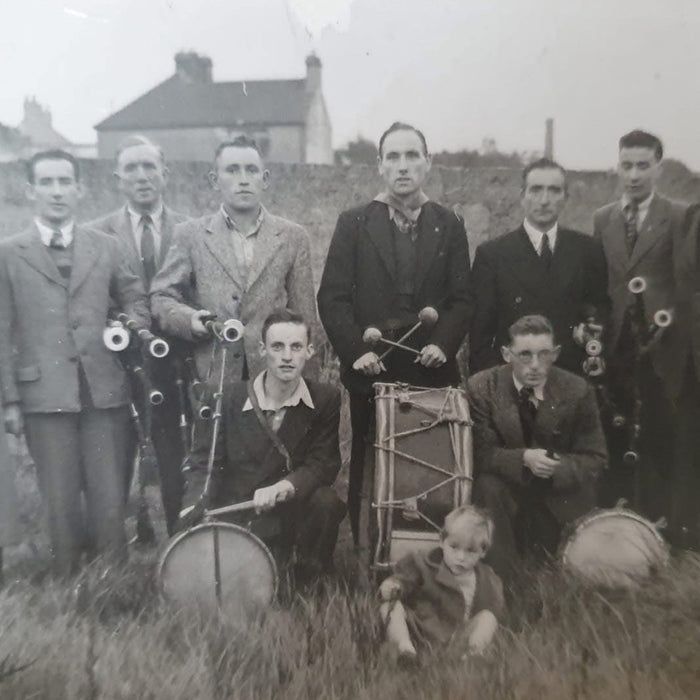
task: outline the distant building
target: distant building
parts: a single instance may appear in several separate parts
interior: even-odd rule
[[[113,159],[119,143],[128,134],[137,132],[151,138],[162,146],[170,160],[210,160],[218,143],[245,133],[255,138],[268,161],[275,162],[323,163],[332,164],[331,126],[321,87],[321,60],[313,54],[306,58],[307,75],[304,79],[219,82],[212,81],[212,59],[193,52],[181,52],[175,55],[175,74],[95,126],[98,133],[98,153],[100,158]]]

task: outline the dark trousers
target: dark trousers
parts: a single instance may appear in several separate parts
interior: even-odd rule
[[[348,511],[354,544],[359,545],[360,502],[362,497],[365,459],[368,448],[368,438],[370,434],[370,424],[374,415],[372,398],[365,394],[350,392],[350,412],[352,436],[348,491]]]
[[[25,415],[25,431],[29,451],[36,465],[39,485],[46,513],[54,569],[59,575],[68,574],[76,569],[86,543],[92,544],[98,554],[107,554],[120,558],[126,555],[126,537],[124,525],[124,475],[126,468],[129,422],[127,408],[97,409],[91,406],[83,408],[79,413],[30,413]]]
[[[510,484],[498,476],[490,474],[482,474],[475,480],[473,494],[474,503],[489,510],[494,523],[494,536],[492,545],[485,559],[499,576],[507,579],[511,578],[523,556],[531,554],[538,558],[556,553],[561,533],[561,526],[547,506],[543,496],[544,489],[539,489],[540,482],[533,479],[533,483],[525,485]]]
[[[700,381],[693,363],[689,360],[682,390],[677,405],[675,427],[675,458],[670,478],[669,511],[669,524],[667,535],[674,544],[686,548],[698,549],[700,545]]]
[[[617,361],[611,359],[608,372],[613,399],[620,413],[626,417],[626,425],[621,428],[615,428],[607,421],[604,426],[609,453],[609,467],[603,473],[599,482],[599,502],[604,507],[613,507],[620,498],[624,498],[632,508],[653,520],[669,514],[669,480],[674,460],[675,408],[667,393],[663,383],[656,373],[648,356],[644,356],[641,361],[639,379],[639,389],[642,405],[640,426],[642,431],[635,447],[640,459],[635,463],[624,462],[623,456],[630,447],[633,427],[634,395],[635,390],[631,364],[623,362],[624,352]]]
[[[159,481],[168,534],[172,535],[182,506],[184,482],[182,471],[185,452],[180,426],[180,407],[174,367],[168,357],[151,361],[149,370],[153,387],[163,393],[165,399],[161,405],[150,406],[151,416],[151,437],[157,460]],[[146,399],[140,386],[133,383],[134,399],[143,424],[146,414]],[[131,458],[127,466],[127,494],[133,475],[133,458],[135,454],[137,438],[135,430],[132,430],[132,445],[130,451]]]
[[[333,555],[338,535],[339,526],[346,512],[346,505],[338,496],[332,487],[322,486],[312,492],[308,498],[300,501],[296,499],[279,505],[267,512],[257,515],[251,511],[247,514],[223,519],[249,527],[252,533],[261,538],[270,548],[280,568],[285,566],[292,551],[295,547],[299,565],[312,573],[322,573],[332,569]]]

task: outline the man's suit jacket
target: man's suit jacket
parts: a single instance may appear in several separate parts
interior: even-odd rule
[[[79,365],[83,369],[95,407],[103,409],[126,405],[129,399],[125,373],[116,357],[103,344],[103,332],[112,300],[145,327],[151,325],[143,284],[125,262],[120,242],[97,231],[80,226],[74,228],[72,273],[68,281],[63,278],[40,237],[38,229],[33,223],[25,232],[2,242],[0,246],[0,386],[5,404],[20,401],[23,410],[30,413],[77,412],[81,407],[79,396]]]
[[[686,352],[692,359],[696,376],[700,381],[700,240],[700,204],[694,204],[688,209],[681,242],[674,250],[674,262],[676,281],[676,318],[678,326]]]
[[[406,376],[368,378],[351,369],[354,361],[375,347],[363,341],[363,333],[367,326],[374,326],[383,331],[390,329],[397,314],[399,293],[393,244],[392,226],[387,205],[375,201],[340,214],[330,246],[318,295],[319,313],[329,339],[340,359],[343,382],[350,390],[369,392],[373,381],[409,380]],[[417,241],[417,262],[415,294],[416,307],[434,306],[439,314],[439,321],[430,331],[417,333],[409,344],[418,348],[428,343],[439,345],[449,361],[442,367],[424,372],[431,385],[438,386],[459,383],[459,377],[455,357],[469,325],[471,306],[468,293],[469,267],[468,241],[463,224],[452,212],[432,201],[423,205],[419,221],[422,232]],[[395,351],[386,365],[391,375],[391,361],[404,351]]]
[[[274,308],[289,308],[301,314],[310,325],[313,337],[317,326],[317,319],[308,235],[302,226],[266,212],[257,238],[252,264],[246,281],[238,267],[231,242],[232,233],[228,228],[222,213],[218,212],[178,225],[175,229],[173,241],[164,262],[151,285],[151,304],[154,317],[163,331],[186,340],[194,340],[191,333],[191,317],[194,309],[209,309],[222,321],[232,318],[240,319],[245,326],[244,347],[250,377],[255,376],[265,368],[258,349],[264,320]],[[204,341],[195,345],[195,358],[201,377],[207,374],[211,357],[211,343]],[[230,354],[227,375],[230,380],[241,379],[244,359],[243,352],[238,347]],[[212,381],[218,379],[215,371]]]
[[[123,243],[130,266],[141,278],[145,285],[146,281],[142,262],[127,207],[125,206],[105,216],[87,223],[86,227],[93,228],[118,238]],[[188,217],[165,206],[162,219],[160,249],[156,267],[160,267],[164,261],[173,239],[173,233],[175,226],[188,220]]]
[[[508,328],[520,317],[529,314],[542,314],[552,322],[557,343],[562,344],[559,366],[581,374],[585,351],[572,340],[573,327],[591,316],[603,322],[608,311],[606,262],[600,244],[587,235],[562,227],[558,228],[556,244],[549,269],[545,267],[522,225],[516,230],[483,244],[477,249],[471,277],[471,291],[475,309],[470,331],[470,369],[472,373],[503,363],[500,348],[509,343]]]
[[[552,367],[544,388],[544,399],[538,406],[533,434],[533,446],[552,449],[562,458],[553,477],[552,489],[547,498],[547,505],[559,522],[563,524],[581,516],[595,506],[596,498],[595,482],[599,473],[607,461],[606,447],[593,388],[582,378],[556,367]],[[525,485],[533,475],[522,465],[525,446],[519,411],[517,391],[514,384],[510,364],[484,370],[469,378],[467,390],[473,424],[474,463],[477,479],[480,474],[493,474],[514,485]]]
[[[628,280],[639,275],[648,283],[643,296],[646,319],[650,325],[657,310],[673,308],[676,302],[674,263],[682,237],[686,205],[668,199],[655,193],[631,255],[627,253],[624,215],[620,201],[612,202],[594,213],[594,236],[602,243],[608,267],[608,293],[611,300],[611,312],[607,336],[608,352],[614,353],[622,328],[626,309],[634,303],[634,296],[627,288]],[[680,389],[685,368],[683,361],[684,353],[682,337],[677,324],[672,324],[665,331],[650,353],[652,363],[656,372],[663,381],[670,398],[676,397]]]
[[[340,392],[336,387],[311,381],[306,381],[315,408],[310,408],[303,403],[287,408],[277,435],[291,457],[290,472],[286,471],[286,459],[275,446],[253,410],[241,411],[248,397],[248,382],[237,382],[232,385],[224,403],[221,437],[217,445],[217,461],[212,479],[213,502],[219,506],[250,499],[256,489],[275,483],[285,477],[296,489],[295,500],[304,501],[320,486],[332,486],[341,466],[338,439],[340,408]]]

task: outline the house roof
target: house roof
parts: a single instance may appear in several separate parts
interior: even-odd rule
[[[227,82],[187,82],[175,74],[120,110],[105,119],[95,126],[96,130],[132,130],[152,128],[233,127],[245,124],[301,124],[305,122],[307,106],[306,80],[274,80]]]

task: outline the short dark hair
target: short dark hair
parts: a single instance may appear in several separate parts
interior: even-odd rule
[[[253,137],[244,134],[238,136],[231,140],[222,142],[217,146],[214,158],[214,162],[216,162],[221,153],[227,148],[251,148],[257,152],[261,159],[263,157],[260,149],[256,141]]]
[[[641,130],[633,130],[622,136],[619,141],[619,149],[639,147],[652,149],[657,160],[660,161],[663,157],[663,145],[660,139],[656,136],[648,132]]]
[[[144,135],[138,134],[131,134],[122,140],[118,145],[115,157],[117,164],[122,153],[129,148],[137,146],[148,146],[154,148],[157,152],[163,165],[165,161],[164,154],[162,147]]]
[[[381,136],[379,142],[378,149],[379,157],[382,158],[383,154],[383,148],[384,142],[388,135],[397,131],[411,131],[417,134],[423,146],[423,153],[426,157],[428,153],[426,138],[423,133],[415,127],[409,124],[397,121],[396,120]]]
[[[309,325],[302,315],[292,310],[285,308],[279,308],[273,310],[266,318],[263,323],[261,334],[262,342],[266,343],[267,332],[272,325],[280,323],[290,323],[304,326],[307,331],[307,341],[311,342],[311,330]]]
[[[554,330],[550,321],[543,315],[534,314],[524,316],[518,319],[509,327],[508,332],[511,345],[517,336],[530,335],[551,335],[554,341]]]
[[[564,188],[566,192],[568,187],[567,178],[567,174],[564,168],[560,164],[553,160],[548,158],[541,158],[529,164],[523,169],[522,176],[522,189],[525,190],[528,176],[533,170],[557,170],[562,173],[564,180]]]
[[[37,163],[46,160],[63,160],[68,161],[72,165],[76,182],[80,177],[80,173],[78,161],[72,154],[60,149],[50,149],[48,150],[40,151],[31,156],[26,163],[26,169],[27,179],[30,184],[35,184],[35,176],[34,169]]]

